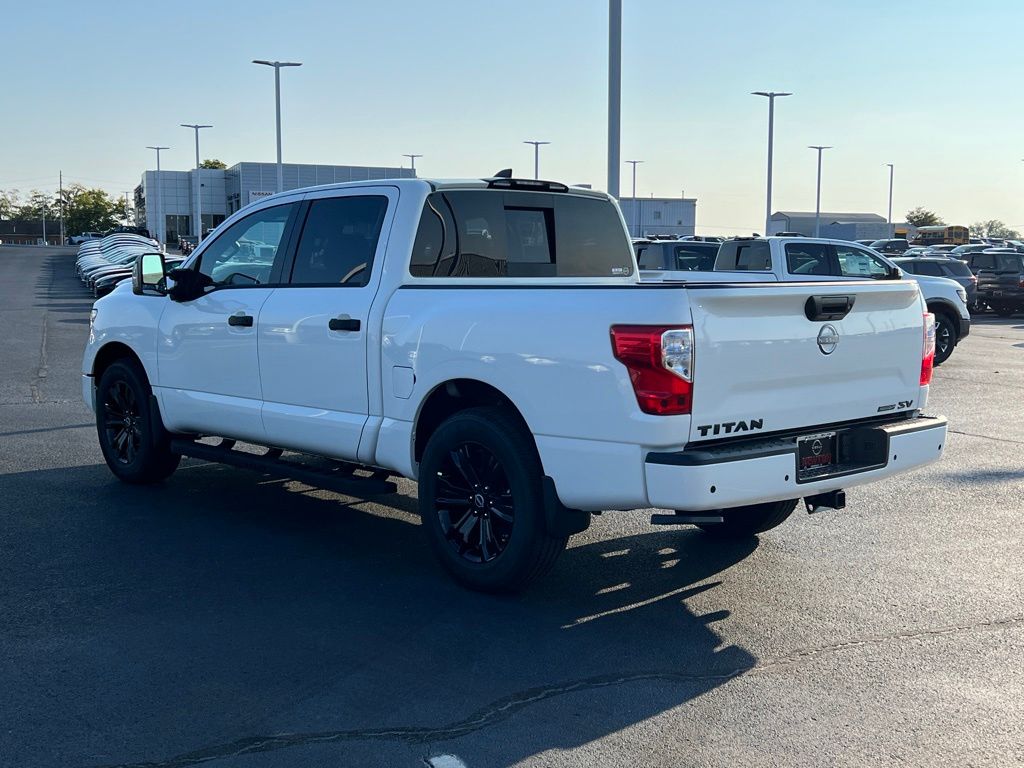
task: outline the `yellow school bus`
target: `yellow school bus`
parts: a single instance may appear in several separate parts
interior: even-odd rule
[[[916,236],[911,243],[915,245],[930,245],[949,244],[954,245],[967,244],[969,240],[969,231],[966,226],[954,225],[938,225],[918,227]]]

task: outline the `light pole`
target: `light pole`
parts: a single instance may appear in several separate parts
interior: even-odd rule
[[[894,166],[891,162],[885,165],[887,165],[889,169],[889,190],[888,213],[887,219],[890,239],[894,237],[894,230],[892,220],[893,185]]]
[[[197,187],[196,198],[196,220],[193,233],[201,243],[202,235],[202,215],[201,192],[202,188],[200,164],[199,135],[199,130],[207,128],[212,128],[212,125],[186,124],[179,124],[183,127],[194,129],[195,139],[196,173],[196,183]]]
[[[147,146],[148,149],[155,150],[157,163],[155,184],[156,190],[156,203],[157,228],[156,232],[158,244],[163,244],[165,237],[165,222],[162,215],[162,197],[160,165],[160,152],[170,148],[162,146]]]
[[[547,145],[552,142],[546,141],[529,141],[529,140],[522,143],[530,144],[534,146],[534,179],[539,179],[539,147],[542,145]]]
[[[607,192],[617,200],[620,195],[620,143],[621,115],[621,39],[622,17],[622,0],[609,0],[608,91],[608,133]]]
[[[275,71],[275,89],[276,123],[277,161],[277,186],[276,191],[279,193],[283,191],[283,175],[281,129],[280,84],[280,68],[285,67],[296,67],[301,66],[302,62],[286,62],[262,60],[253,60],[252,63],[273,67]]]
[[[624,162],[632,165],[632,195],[634,211],[634,221],[636,225],[636,231],[635,236],[640,238],[640,228],[641,224],[640,220],[639,205],[636,194],[636,168],[637,164],[645,162],[642,160],[628,160]]]
[[[814,145],[808,147],[817,151],[817,182],[816,203],[815,226],[814,235],[816,238],[820,237],[820,214],[821,182],[822,154],[823,150],[834,148],[830,146]]]
[[[793,94],[788,92],[752,92],[752,95],[767,97],[769,102],[768,141],[767,164],[767,193],[766,206],[765,235],[769,235],[771,214],[772,196],[773,147],[774,117],[774,102],[776,97],[785,97]]]
[[[403,156],[409,158],[411,162],[411,168],[414,178],[415,176],[415,160],[424,156],[421,154],[403,154]]]

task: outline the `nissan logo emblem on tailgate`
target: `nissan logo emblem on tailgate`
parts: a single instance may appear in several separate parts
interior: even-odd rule
[[[837,330],[832,324],[826,324],[820,330],[817,337],[817,343],[819,348],[823,354],[828,355],[834,352],[839,342],[839,335]]]

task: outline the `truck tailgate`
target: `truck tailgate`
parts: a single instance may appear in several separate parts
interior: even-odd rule
[[[905,281],[858,281],[838,283],[786,283],[691,285],[687,287],[692,309],[695,353],[693,398],[690,442],[695,442],[799,429],[919,409],[924,310],[916,283]],[[850,297],[854,305],[842,319],[809,320],[806,304],[813,297]]]

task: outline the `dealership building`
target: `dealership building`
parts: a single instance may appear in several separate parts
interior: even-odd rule
[[[162,213],[165,223],[165,241],[174,244],[179,236],[194,234],[197,184],[201,192],[200,204],[203,230],[212,229],[237,210],[276,191],[277,163],[242,162],[225,169],[162,170],[158,171],[146,170],[134,192],[136,226],[145,226],[155,237],[159,230],[157,217]],[[283,190],[326,184],[395,178],[414,178],[416,173],[410,168],[290,164],[283,164]]]
[[[619,203],[630,234],[633,238],[653,235],[668,236],[674,235],[681,237],[695,234],[696,198],[659,198],[655,197],[643,198],[621,197]]]

